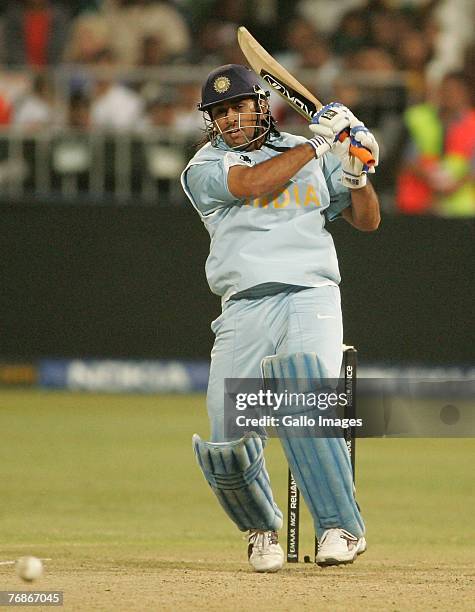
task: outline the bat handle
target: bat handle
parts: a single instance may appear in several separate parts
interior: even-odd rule
[[[375,160],[372,156],[371,152],[367,149],[363,147],[360,147],[350,144],[349,150],[350,154],[357,158],[364,164],[371,167],[375,165]],[[339,139],[342,143],[348,137],[348,133],[344,131],[340,134]]]

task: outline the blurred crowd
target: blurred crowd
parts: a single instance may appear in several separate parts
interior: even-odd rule
[[[323,99],[337,99],[347,105],[377,133],[382,145],[383,181],[397,187],[394,206],[400,212],[475,215],[475,136],[474,85],[475,79],[474,0],[281,0],[42,0],[5,0],[0,6],[0,125],[32,130],[67,127],[85,130],[94,129],[147,131],[155,127],[170,127],[183,133],[198,134],[202,121],[196,110],[202,75],[218,64],[245,62],[236,41],[236,27],[245,24],[261,43]],[[273,112],[280,126],[298,121],[294,115],[280,100],[272,98]]]

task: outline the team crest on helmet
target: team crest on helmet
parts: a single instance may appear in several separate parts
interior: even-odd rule
[[[225,76],[218,76],[215,80],[213,84],[213,86],[214,90],[218,93],[224,93],[230,89],[231,83],[229,78]]]

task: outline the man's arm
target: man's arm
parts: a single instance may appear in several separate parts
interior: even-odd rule
[[[308,141],[253,167],[249,167],[238,165],[230,168],[228,174],[228,189],[236,198],[241,199],[251,197],[259,197],[272,192],[286,185],[293,176],[304,166],[313,159],[321,157],[330,150],[341,132],[349,126],[350,122],[349,111],[343,105],[336,105],[328,115],[319,113],[319,128],[321,133],[317,133]]]
[[[320,123],[324,122],[325,126],[320,125],[320,133],[316,134],[308,141],[253,167],[239,166],[232,166],[228,173],[228,189],[236,198],[259,197],[272,192],[286,185],[295,174],[312,159],[319,158],[329,151],[341,132],[349,126],[350,120],[346,107],[338,105],[327,115],[318,116]]]
[[[380,209],[377,195],[370,183],[359,189],[350,189],[352,205],[343,210],[341,214],[345,220],[359,230],[364,231],[373,231],[378,228],[380,221]]]
[[[304,143],[275,156],[252,167],[240,165],[232,166],[229,170],[227,179],[229,191],[237,198],[258,197],[268,194],[285,185],[302,167],[315,158],[315,150],[310,144]]]

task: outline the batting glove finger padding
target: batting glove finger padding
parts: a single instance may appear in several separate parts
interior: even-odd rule
[[[357,158],[349,153],[350,144],[356,147],[363,147],[370,151],[375,161],[375,166],[378,166],[379,156],[379,147],[372,133],[360,122],[356,126],[351,128],[350,133],[350,138],[335,143],[332,147],[331,152],[338,156],[341,162],[342,168],[342,175],[341,182],[350,189],[357,189],[365,186],[367,182],[367,173],[375,173],[374,167],[369,167]]]
[[[349,128],[349,118],[346,113],[341,110],[343,106],[335,102],[324,107],[317,113],[313,117],[312,121],[309,126],[310,130],[314,133],[314,137],[308,141],[314,149],[316,158],[320,157],[329,151],[339,136],[342,131]]]
[[[320,124],[310,124],[309,127],[312,132],[313,132],[314,136],[320,136],[331,142],[332,144],[335,138],[335,134],[332,128],[328,126]]]
[[[351,113],[347,107],[339,103],[333,102],[323,107],[313,116],[312,121],[309,126],[310,130],[316,134],[321,135],[321,127],[329,128],[328,135],[333,134],[333,141],[337,140],[341,132],[350,127]]]
[[[364,172],[375,173],[375,168],[379,162],[379,146],[373,134],[361,123],[351,128],[350,135],[351,143],[355,146],[363,147],[370,151],[375,161],[374,166],[369,168],[365,165]]]

